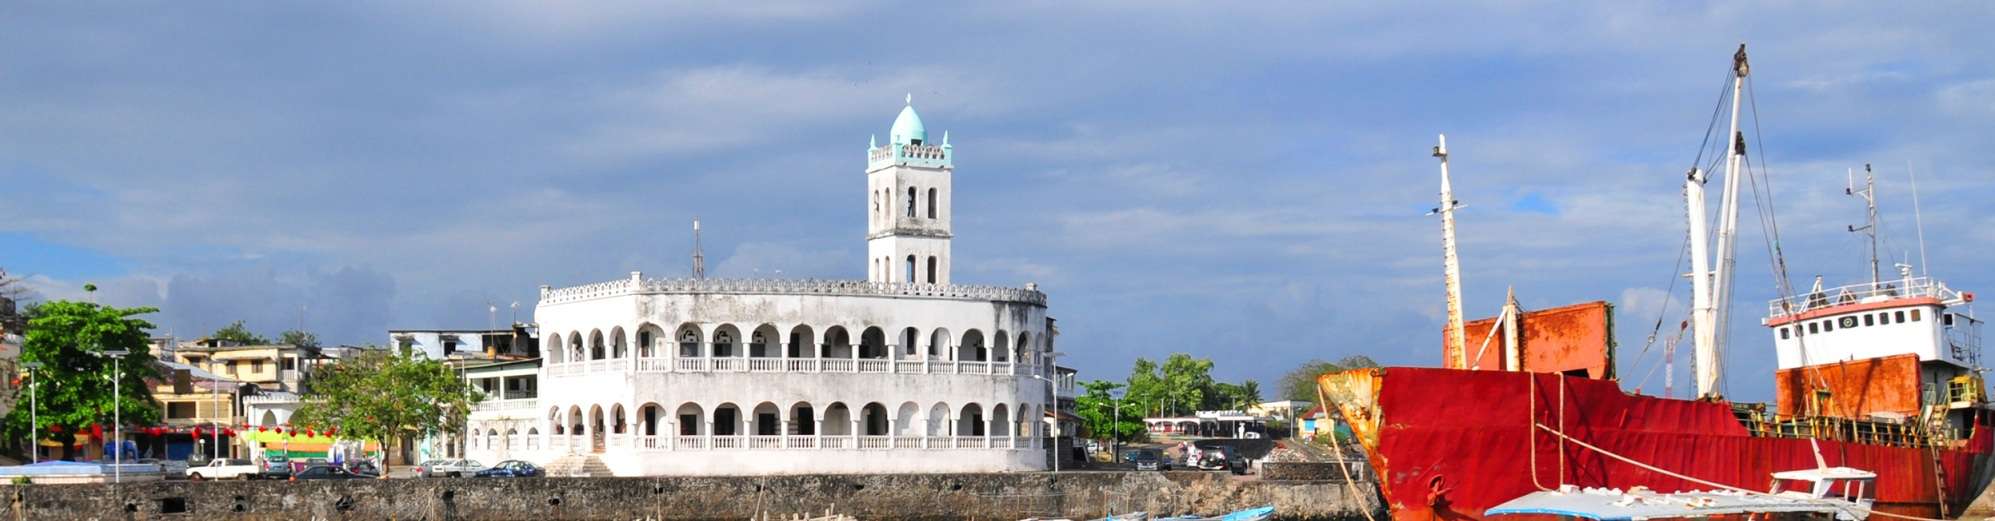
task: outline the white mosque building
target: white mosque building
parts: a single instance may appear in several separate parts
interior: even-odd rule
[[[887,143],[869,147],[866,173],[868,280],[783,280],[651,279],[633,271],[627,278],[567,288],[542,287],[534,315],[544,356],[531,397],[490,396],[470,418],[467,454],[488,464],[501,459],[524,459],[545,465],[595,459],[618,476],[1020,471],[1048,466],[1046,411],[1054,401],[1053,334],[1045,297],[1032,283],[1016,288],[952,284],[952,148],[946,137],[933,143],[910,103],[895,120]]]

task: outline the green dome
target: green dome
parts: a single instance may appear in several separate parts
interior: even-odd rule
[[[896,144],[908,144],[916,141],[927,142],[926,130],[921,120],[909,103],[899,114],[890,130],[890,142]]]

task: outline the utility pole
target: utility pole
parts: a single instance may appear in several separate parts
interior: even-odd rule
[[[122,362],[128,350],[116,350],[104,351],[100,354],[111,358],[114,370],[113,380],[114,388],[113,398],[114,408],[114,436],[111,444],[114,449],[114,483],[121,483],[122,471],[122,455],[124,447],[122,443],[121,396]]]
[[[29,371],[30,385],[30,407],[31,423],[29,448],[31,455],[31,463],[38,463],[39,449],[38,404],[37,396],[38,392],[38,379],[37,370],[44,364],[33,361],[29,361],[22,364]]]

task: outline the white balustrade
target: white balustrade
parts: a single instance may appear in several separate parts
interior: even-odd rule
[[[958,436],[955,440],[955,447],[961,449],[982,449],[986,447],[985,438],[974,436]]]
[[[642,373],[657,373],[670,372],[672,365],[670,359],[658,358],[639,358],[638,363],[637,370]]]
[[[817,447],[816,438],[807,436],[788,437],[786,448],[793,449],[812,449]]]
[[[650,450],[653,450],[666,448],[665,441],[662,436],[638,436],[638,448]]]
[[[711,358],[712,366],[712,371],[719,372],[740,372],[746,370],[746,360],[739,358]]]
[[[929,361],[929,372],[933,374],[949,374],[956,373],[956,362],[948,360]]]
[[[629,442],[629,437],[625,434],[611,434],[608,436],[608,446],[612,448],[624,448],[628,446]]]
[[[949,449],[954,447],[954,438],[949,436],[928,436],[926,442],[927,448],[932,449]]]
[[[892,438],[894,449],[918,449],[922,448],[924,438],[919,436],[896,436]]]
[[[896,361],[894,372],[908,374],[919,374],[924,372],[923,362],[917,361]]]
[[[1000,361],[993,364],[991,374],[1015,374],[1012,371],[1015,366],[1009,362],[1004,362]]]
[[[854,360],[848,359],[821,359],[822,372],[854,372],[855,365]]]
[[[698,436],[686,436],[682,435],[677,437],[675,445],[677,449],[702,449],[706,446],[704,437]]]
[[[782,437],[778,436],[752,436],[748,438],[748,448],[753,449],[775,449],[782,448]]]
[[[858,368],[858,372],[867,373],[887,373],[890,366],[890,360],[868,359],[857,360]]]
[[[991,449],[1010,449],[1012,444],[1012,439],[1009,437],[994,437],[989,440]]]
[[[775,358],[748,358],[749,367],[749,371],[762,373],[775,372],[782,372],[784,369],[783,360]]]
[[[712,448],[717,449],[737,449],[744,448],[746,444],[744,436],[714,436],[712,439]]]
[[[793,358],[784,360],[787,372],[806,373],[812,373],[819,372],[820,366],[820,360],[813,358]]]
[[[677,369],[682,372],[703,372],[708,370],[708,359],[702,358],[678,358]]]
[[[990,374],[990,364],[987,362],[972,362],[967,361],[963,362],[957,362],[957,365],[959,374]]]
[[[850,438],[849,435],[827,435],[821,438],[821,448],[826,449],[843,449],[848,447]]]
[[[887,436],[863,436],[859,438],[859,448],[864,449],[885,449],[892,448],[892,440]]]

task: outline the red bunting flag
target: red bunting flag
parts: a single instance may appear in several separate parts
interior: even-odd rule
[[[92,424],[90,428],[90,436],[94,438],[103,438],[103,428],[101,424]]]

